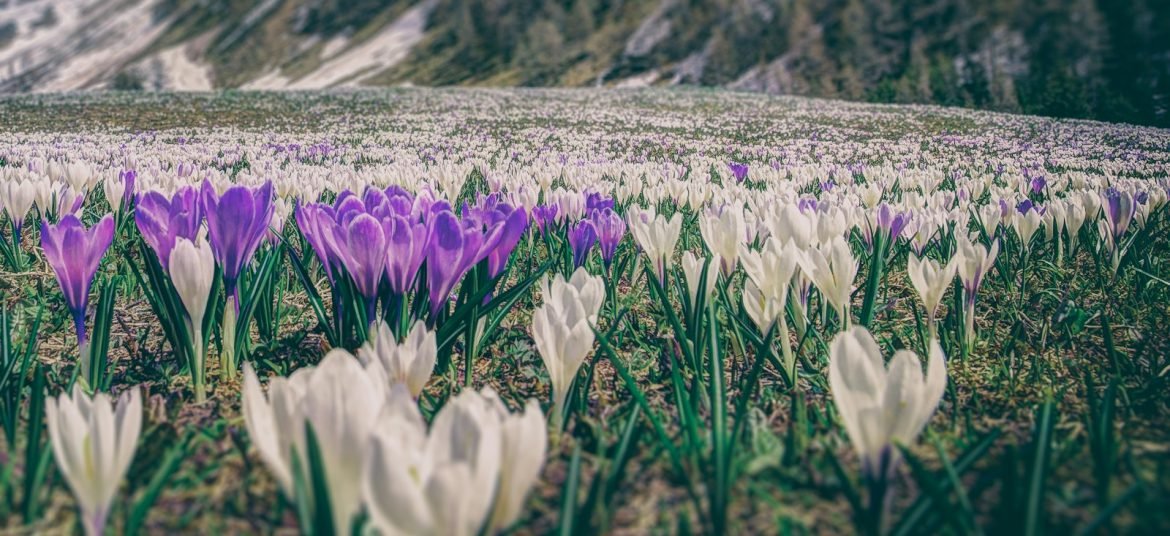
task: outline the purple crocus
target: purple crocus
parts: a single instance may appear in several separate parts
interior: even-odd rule
[[[388,245],[385,253],[386,257],[385,269],[389,284],[390,291],[400,296],[406,294],[412,287],[425,258],[428,234],[427,224],[398,216],[387,219]]]
[[[448,209],[432,214],[426,251],[427,282],[431,317],[435,317],[446,303],[456,284],[478,260],[479,252],[484,240],[484,234],[478,229],[465,227],[459,219]]]
[[[546,234],[550,225],[555,225],[556,220],[559,210],[559,206],[553,202],[553,204],[539,205],[533,208],[532,215],[538,229],[542,235]]]
[[[154,250],[164,271],[169,273],[169,259],[171,250],[174,246],[176,239],[180,237],[194,241],[202,219],[202,214],[198,193],[194,188],[187,186],[176,191],[170,199],[155,191],[146,192],[139,195],[135,212],[135,222],[146,243]]]
[[[607,209],[592,212],[590,219],[597,235],[603,262],[607,268],[611,265],[618,245],[624,236],[627,229],[626,222],[613,209]]]
[[[209,181],[204,181],[200,195],[201,207],[206,217],[209,239],[213,253],[223,272],[225,293],[235,298],[234,306],[238,307],[237,282],[244,268],[250,261],[263,240],[271,219],[273,210],[272,183],[267,181],[259,187],[234,186],[227,189],[222,195],[218,195]]]
[[[353,281],[356,288],[366,301],[367,311],[373,322],[373,314],[379,287],[385,272],[388,227],[368,213],[361,213],[348,220],[345,224],[334,227],[338,249],[338,257]]]
[[[746,164],[732,162],[728,165],[737,183],[742,183],[746,179],[749,169]]]
[[[85,319],[91,285],[102,258],[112,242],[114,231],[114,217],[108,214],[87,231],[77,216],[66,214],[57,224],[41,223],[41,243],[46,259],[52,268],[61,287],[66,303],[74,322],[79,344],[84,359],[87,340],[85,329]]]
[[[334,214],[332,207],[319,204],[308,204],[294,208],[294,219],[299,229],[321,264],[331,285],[335,282],[334,272],[339,261],[331,245],[335,239],[336,234],[333,229],[335,225]]]
[[[502,273],[512,252],[515,248],[527,227],[528,220],[526,211],[521,207],[515,207],[501,200],[498,192],[481,198],[475,206],[463,206],[463,220],[466,227],[483,230],[484,238],[479,254],[473,265],[486,258],[488,262],[488,276],[493,278]]]
[[[1038,176],[1031,179],[1030,183],[1031,193],[1038,194],[1043,192],[1047,185],[1047,182],[1045,178],[1041,176]]]
[[[597,233],[595,228],[589,220],[581,220],[568,231],[568,239],[572,253],[574,268],[580,267],[584,265],[588,257],[589,253],[597,239]]]
[[[1111,235],[1111,248],[1115,248],[1118,240],[1127,230],[1136,212],[1137,206],[1132,195],[1128,192],[1122,191],[1110,186],[1102,193],[1104,213],[1108,226],[1108,230]]]
[[[606,197],[601,194],[596,192],[592,192],[587,195],[585,204],[586,214],[591,213],[595,210],[613,209],[615,204],[614,199]]]

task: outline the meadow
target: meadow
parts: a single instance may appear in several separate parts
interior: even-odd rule
[[[788,534],[1165,533],[1170,531],[1170,409],[1166,399],[1170,367],[1170,130],[921,106],[876,105],[698,90],[438,90],[405,88],[331,93],[71,94],[0,97],[0,534],[65,533],[108,534]]]

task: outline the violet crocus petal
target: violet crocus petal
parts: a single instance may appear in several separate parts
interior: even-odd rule
[[[596,240],[596,232],[595,228],[591,222],[587,220],[582,220],[569,231],[568,238],[572,253],[574,268],[580,267],[584,265],[590,251]]]
[[[502,273],[512,253],[522,237],[528,226],[528,219],[526,211],[521,207],[512,211],[502,225],[502,233],[494,247],[488,254],[488,276],[493,278]]]
[[[448,210],[433,215],[429,234],[426,260],[427,270],[427,280],[431,314],[436,314],[445,303],[458,278],[462,276],[462,265],[466,262],[465,258],[474,255],[474,250],[468,250],[465,236],[475,236],[475,234],[465,235],[461,222]]]
[[[400,295],[405,294],[412,285],[421,266],[425,252],[427,231],[426,226],[420,223],[412,223],[403,216],[393,216],[389,222],[388,246],[386,250],[386,271],[391,291]]]
[[[94,227],[87,231],[79,220],[73,214],[67,214],[55,226],[42,222],[42,246],[46,259],[52,268],[61,287],[67,306],[75,319],[84,316],[88,303],[89,290],[102,258],[113,240],[114,222],[113,217],[107,214]]]
[[[369,214],[360,214],[351,220],[346,229],[346,247],[348,254],[345,259],[346,267],[358,290],[368,301],[377,296],[378,287],[384,272],[386,259],[386,233],[382,223]]]
[[[170,202],[161,193],[150,191],[140,196],[135,211],[135,223],[144,240],[156,254],[165,272],[169,261],[169,255],[174,243],[174,235],[170,233]]]
[[[271,183],[267,182],[254,191],[244,186],[233,186],[218,198],[209,182],[205,181],[201,195],[203,209],[207,216],[208,234],[213,252],[223,271],[226,291],[234,294],[236,280],[259,246],[267,230],[268,223],[271,219],[272,206]]]
[[[318,260],[322,265],[327,277],[332,285],[334,278],[332,266],[333,261],[331,252],[325,243],[323,236],[325,232],[322,228],[322,224],[333,225],[332,216],[317,205],[294,206],[294,220]]]

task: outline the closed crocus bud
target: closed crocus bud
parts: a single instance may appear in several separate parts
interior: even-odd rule
[[[179,236],[171,252],[168,264],[172,283],[182,302],[187,314],[187,329],[191,336],[192,368],[193,385],[197,403],[201,403],[206,397],[205,382],[203,336],[203,321],[215,274],[215,262],[210,246],[203,237],[199,237],[195,243]]]
[[[929,328],[933,335],[934,327],[934,318],[946,290],[955,276],[957,267],[954,259],[943,266],[931,259],[924,259],[909,254],[907,270],[910,279],[922,302],[927,313]]]
[[[103,533],[111,503],[134,455],[142,423],[142,403],[139,388],[133,388],[122,394],[115,405],[107,394],[98,392],[92,399],[85,395],[80,386],[75,385],[71,394],[47,399],[45,410],[48,430],[56,463],[78,502],[82,517],[82,525],[87,535],[95,535]]]
[[[726,207],[717,215],[711,215],[700,218],[699,223],[701,235],[708,249],[721,259],[720,268],[725,277],[729,277],[736,267],[738,252],[741,244],[746,240],[747,230],[742,207],[734,205]]]
[[[861,461],[863,473],[869,478],[884,479],[896,465],[898,451],[892,448],[893,444],[909,445],[915,440],[934,412],[945,390],[947,379],[944,354],[937,340],[932,340],[927,373],[923,375],[919,357],[907,349],[896,352],[887,366],[875,339],[865,328],[858,326],[837,335],[830,347],[829,377],[832,396],[847,433]]]
[[[304,396],[313,367],[299,369],[287,378],[279,377],[273,378],[269,383],[266,396],[250,363],[245,361],[242,392],[242,410],[249,437],[265,465],[274,476],[283,493],[290,499],[295,497],[292,468],[294,452],[300,452],[303,447],[303,418],[300,401]]]
[[[957,267],[957,272],[964,286],[966,301],[973,305],[976,293],[982,283],[984,277],[994,265],[999,251],[999,241],[994,242],[990,251],[981,244],[974,243],[961,235],[956,235],[956,245],[957,249],[954,261]]]
[[[351,523],[361,508],[360,483],[370,437],[386,399],[388,392],[386,379],[379,377],[381,371],[371,374],[371,369],[364,369],[356,358],[344,350],[334,349],[328,353],[312,372],[306,384],[300,410],[313,431],[319,447],[329,489],[330,511],[333,515],[335,534],[347,534],[351,532]],[[303,457],[301,467],[308,467],[307,458]],[[299,423],[298,427],[302,432],[305,426]]]
[[[574,284],[564,282],[559,276],[544,286],[544,303],[533,312],[532,335],[539,353],[549,373],[554,401],[553,420],[558,431],[562,422],[564,401],[584,359],[591,349],[594,341],[594,332],[591,325],[596,318],[596,310],[591,310],[586,307],[600,307],[600,300],[596,305],[587,301],[589,293],[580,292]],[[604,289],[601,295],[604,300]]]
[[[1032,238],[1039,229],[1042,222],[1042,217],[1034,207],[1030,207],[1022,212],[1013,213],[1011,221],[1011,225],[1018,235],[1025,250],[1029,248]]]
[[[501,531],[515,523],[521,515],[526,498],[539,477],[544,462],[547,449],[547,427],[538,402],[534,399],[529,399],[522,413],[510,413],[494,391],[485,388],[484,396],[493,402],[494,410],[501,423],[501,456],[499,480],[494,505],[487,529],[493,533]]]
[[[201,330],[203,320],[215,273],[215,261],[210,246],[205,238],[201,236],[194,242],[182,237],[178,237],[170,254],[168,265],[172,282],[187,312],[191,330],[196,331]]]
[[[120,176],[107,176],[103,182],[103,189],[106,199],[111,207],[112,211],[116,213],[120,211],[127,185]]]
[[[367,367],[376,362],[381,368],[390,384],[401,384],[406,386],[411,395],[416,398],[421,394],[434,369],[437,352],[435,333],[427,330],[424,322],[420,320],[416,322],[401,344],[396,341],[393,331],[384,321],[379,323],[373,335],[358,351],[357,356]]]
[[[703,296],[708,300],[714,291],[716,282],[719,276],[718,267],[721,261],[720,256],[716,255],[710,259],[696,256],[692,252],[688,251],[682,254],[681,262],[688,291],[688,297],[693,308],[697,303],[701,284],[704,289]],[[711,267],[703,280],[703,269],[710,263]]]
[[[19,244],[19,235],[26,217],[36,199],[37,193],[36,183],[30,179],[20,180],[12,176],[5,176],[3,181],[0,181],[0,204],[6,213],[14,228],[14,236],[17,244]]]

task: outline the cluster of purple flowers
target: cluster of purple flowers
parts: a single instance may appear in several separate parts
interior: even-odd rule
[[[214,256],[222,271],[226,293],[238,308],[238,279],[258,249],[269,228],[273,212],[272,184],[268,181],[256,188],[238,185],[227,188],[221,196],[209,182],[205,181],[199,190],[189,186],[178,189],[170,199],[155,191],[143,193],[139,196],[135,213],[135,222],[145,241],[154,250],[163,269],[168,270],[170,253],[179,237],[194,241],[202,224],[206,220],[208,239]]]
[[[568,237],[575,268],[584,265],[594,245],[598,243],[604,264],[608,268],[611,264],[619,244],[626,231],[626,224],[622,217],[614,211],[614,200],[592,192],[586,199],[586,212],[589,216],[582,219],[569,229]]]
[[[437,201],[427,194],[414,196],[395,185],[383,190],[368,187],[361,196],[346,190],[332,204],[316,203],[297,207],[295,214],[296,222],[335,288],[339,277],[346,273],[364,300],[371,319],[383,290],[400,298],[413,289],[424,264],[431,316],[435,316],[448,300],[456,284],[477,264],[486,260],[488,278],[495,278],[503,272],[508,260],[528,225],[527,212],[521,207],[513,207],[496,194],[480,197],[474,205],[464,205],[459,216],[446,201]]]

